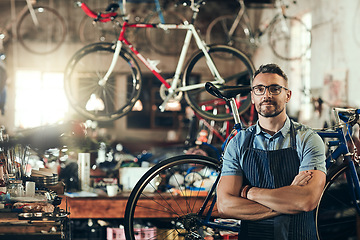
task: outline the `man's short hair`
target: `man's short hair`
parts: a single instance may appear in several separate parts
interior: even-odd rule
[[[260,66],[258,70],[255,71],[253,78],[254,78],[260,73],[271,73],[276,74],[282,77],[286,81],[288,81],[288,77],[287,76],[283,71],[277,64],[272,63],[270,64],[265,64]]]

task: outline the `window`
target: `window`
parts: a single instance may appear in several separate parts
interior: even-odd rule
[[[68,102],[65,95],[63,83],[63,73],[34,71],[30,70],[20,70],[16,72],[15,81],[15,127],[30,128],[48,124],[52,124],[64,119],[65,115],[68,110]]]

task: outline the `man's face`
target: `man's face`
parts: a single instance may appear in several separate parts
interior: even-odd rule
[[[264,95],[255,95],[254,90],[251,92],[252,98],[252,103],[254,104],[257,111],[261,116],[266,117],[273,117],[277,116],[285,110],[286,103],[290,100],[291,96],[291,91],[280,87],[280,93],[277,95],[270,93],[269,88],[266,88]],[[272,85],[275,86],[279,86],[287,88],[286,81],[280,76],[276,74],[270,73],[260,73],[254,78],[252,87],[263,85],[261,86],[268,86]]]

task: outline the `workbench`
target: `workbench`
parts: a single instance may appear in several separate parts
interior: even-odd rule
[[[17,212],[6,212],[2,211],[0,214],[0,239],[24,239],[28,240],[37,239],[41,240],[54,239],[62,239],[63,229],[62,222],[59,221],[39,220],[34,221],[30,220],[19,220]]]

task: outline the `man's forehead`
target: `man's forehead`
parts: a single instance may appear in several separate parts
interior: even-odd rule
[[[264,81],[269,82],[271,81],[279,83],[280,80],[280,83],[285,83],[286,81],[279,75],[275,73],[260,73],[253,79],[253,83],[256,82],[260,82]]]

